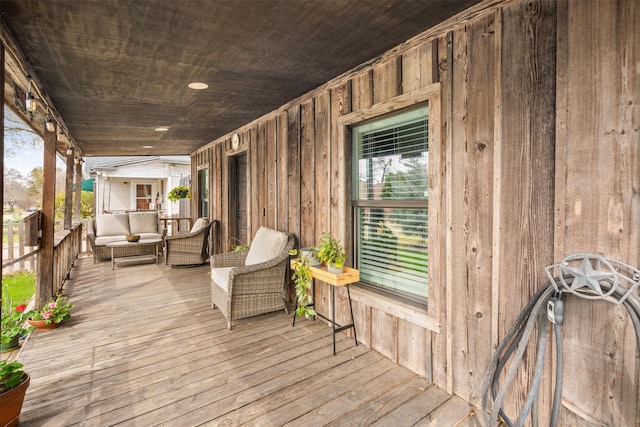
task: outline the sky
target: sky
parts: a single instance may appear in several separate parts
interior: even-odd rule
[[[19,128],[28,129],[28,125],[24,124],[5,104],[4,109],[5,143],[4,160],[5,168],[10,168],[17,169],[22,175],[27,176],[34,168],[43,166],[43,147],[41,138],[34,138],[33,132],[13,130]],[[64,163],[58,157],[57,162],[57,167],[66,167]],[[34,147],[33,140],[39,140],[39,143]]]

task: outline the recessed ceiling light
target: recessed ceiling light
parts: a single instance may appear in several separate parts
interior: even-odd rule
[[[166,132],[170,129],[168,127],[164,126],[163,127],[159,127],[155,128],[155,131],[160,132]]]
[[[200,82],[193,82],[188,84],[188,87],[192,89],[199,90],[207,89],[208,88],[208,84]]]
[[[144,149],[150,149],[154,147],[150,145],[146,145],[141,147]]]

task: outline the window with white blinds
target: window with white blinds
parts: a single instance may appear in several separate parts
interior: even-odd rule
[[[355,258],[361,281],[426,302],[428,261],[427,254],[427,195],[428,159],[428,109],[425,107],[353,127],[354,170],[353,185],[355,196],[353,202],[357,242]]]

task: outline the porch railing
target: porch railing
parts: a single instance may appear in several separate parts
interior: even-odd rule
[[[62,288],[73,266],[75,260],[79,255],[83,245],[83,223],[75,223],[70,230],[59,230],[55,232],[54,241],[52,294],[56,295]],[[5,234],[8,238],[8,243],[3,249],[2,272],[14,269],[36,271],[40,247],[24,246],[24,239],[25,228],[22,221],[14,222],[10,221],[5,229]],[[13,242],[17,239],[17,244]]]

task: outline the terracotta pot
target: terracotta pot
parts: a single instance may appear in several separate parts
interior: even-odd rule
[[[11,427],[17,425],[19,417],[22,407],[26,391],[30,383],[30,376],[26,373],[23,378],[23,382],[19,385],[5,392],[0,394],[0,426]]]
[[[34,320],[28,319],[28,323],[32,326],[38,330],[49,330],[57,328],[60,324],[61,323],[52,322],[47,325],[45,320]]]

